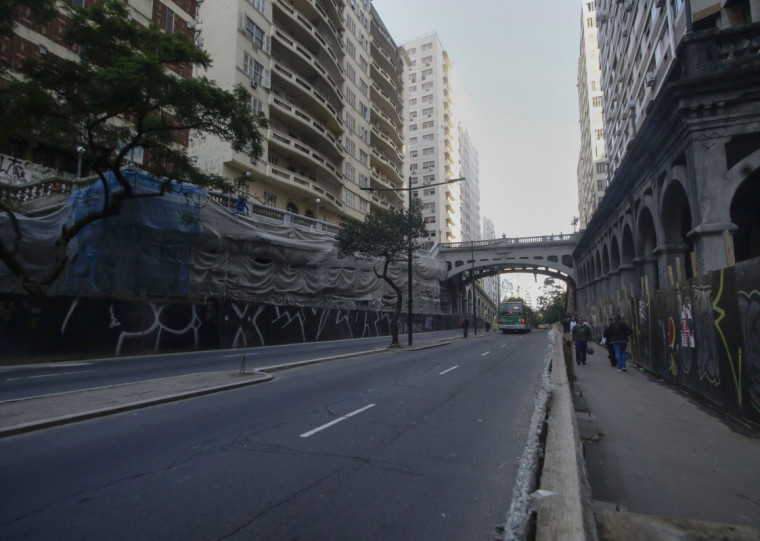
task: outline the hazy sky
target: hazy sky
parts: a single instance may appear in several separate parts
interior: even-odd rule
[[[373,0],[373,4],[397,45],[435,31],[465,88],[471,117],[466,125],[478,152],[480,173],[480,213],[493,221],[498,235],[523,236],[573,232],[571,221],[577,214],[577,167],[580,139],[576,78],[579,53],[581,3],[574,0],[545,0],[535,5],[524,0]],[[455,107],[461,106],[461,96],[455,96]]]

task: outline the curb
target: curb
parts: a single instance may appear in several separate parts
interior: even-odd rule
[[[270,381],[276,372],[337,360],[366,356],[389,351],[415,351],[448,345],[452,342],[448,339],[443,339],[438,343],[427,344],[394,350],[386,348],[351,353],[258,368],[243,374],[255,376],[247,380],[181,391],[146,399],[127,402],[104,407],[40,420],[21,423],[5,427],[0,426],[0,438],[96,418],[201,396]],[[0,405],[30,401],[46,398],[71,396],[77,394],[122,388],[148,384],[161,380],[149,380],[142,382],[131,383],[74,391],[60,394],[5,401]],[[183,376],[177,376],[172,378],[160,378],[167,380],[175,380]]]

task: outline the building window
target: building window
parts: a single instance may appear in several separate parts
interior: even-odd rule
[[[596,140],[603,140],[603,137],[604,133],[603,129],[599,129],[595,130],[595,136]]]
[[[427,188],[423,190],[423,195],[427,196],[434,195],[435,195],[435,188]]]
[[[431,49],[432,47],[432,43],[426,43],[428,44],[423,44],[421,47],[421,51],[426,51]]]
[[[270,39],[268,35],[249,18],[245,15],[245,34],[255,45],[267,53],[270,53],[271,48],[270,45]]]
[[[358,205],[358,198],[356,194],[350,191],[346,190],[345,191],[345,203],[351,207],[355,209],[357,209]]]
[[[421,85],[421,89],[424,91],[428,91],[432,89],[433,87],[433,82],[426,82]]]
[[[250,102],[250,107],[251,113],[255,116],[263,112],[263,105],[262,101],[252,96]]]
[[[435,165],[435,162],[433,161],[425,161],[427,162],[423,162],[423,169],[433,169]]]
[[[426,77],[432,75],[433,71],[432,69],[426,69],[421,72],[422,77]]]
[[[417,137],[413,137],[411,138],[410,139],[410,145],[412,145],[416,144],[418,140]]]
[[[261,14],[266,15],[266,0],[250,0],[248,1],[252,4],[254,8],[258,10]]]
[[[359,150],[359,160],[364,166],[368,165],[368,154],[362,150]]]
[[[422,128],[425,129],[433,128],[434,126],[434,122],[432,121],[427,121],[422,123]]]
[[[422,136],[422,141],[428,142],[434,140],[434,134],[426,134]]]
[[[350,163],[346,163],[344,168],[344,172],[347,179],[353,182],[355,181],[355,168]]]
[[[369,88],[367,83],[362,79],[360,79],[360,83],[359,86],[361,93],[366,97],[370,96],[369,95]]]
[[[435,153],[435,149],[431,147],[429,148],[427,148],[423,149],[423,156],[427,156],[432,155]]]
[[[347,61],[346,64],[346,71],[348,79],[355,83],[356,81],[356,75],[354,67]]]
[[[248,53],[244,53],[244,64],[243,68],[245,73],[251,77],[257,84],[262,84],[264,87],[269,88],[269,79],[270,81],[269,71],[265,69],[263,65],[259,63],[254,59]]]
[[[370,185],[370,180],[368,176],[360,173],[359,178],[359,186],[363,188],[368,188]]]
[[[346,147],[346,152],[351,156],[355,156],[355,142],[351,139],[347,137],[345,141]]]
[[[346,94],[347,102],[353,107],[357,106],[356,105],[356,96],[354,92],[349,88],[347,89],[346,90]]]
[[[606,164],[603,162],[601,162],[596,164],[596,171],[598,174],[602,174],[606,172]]]
[[[418,156],[418,152],[417,150],[414,150],[410,151],[410,157],[413,158],[419,157]]]
[[[421,59],[422,62],[428,64],[432,62],[432,56],[426,56]]]
[[[351,40],[347,38],[346,41],[346,48],[348,53],[351,58],[355,59],[355,52],[356,54],[355,44]]]
[[[410,126],[410,131],[417,131],[418,126],[416,125],[418,124],[413,124],[411,125]]]
[[[592,98],[592,106],[595,107],[601,107],[602,105],[602,96],[596,96]]]
[[[167,8],[166,20],[165,25],[165,30],[170,33],[174,31],[174,24],[175,14],[172,9]]]
[[[409,87],[409,92],[416,92],[417,90],[417,86],[415,85]]]
[[[350,132],[355,133],[356,129],[356,123],[355,119],[352,115],[347,112],[346,115],[346,121],[347,127]]]

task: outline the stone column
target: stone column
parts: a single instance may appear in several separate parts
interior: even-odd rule
[[[714,270],[728,267],[730,262],[733,266],[733,261],[728,262],[727,249],[732,253],[733,249],[733,241],[732,236],[734,231],[738,229],[736,225],[727,221],[726,223],[713,223],[701,224],[692,230],[688,235],[693,239],[697,256],[697,270],[698,274],[702,275]],[[724,230],[728,232],[728,247],[726,246]]]
[[[688,245],[684,244],[670,244],[657,247],[654,252],[657,256],[660,288],[663,289],[674,287],[679,280],[677,270],[680,267],[682,273],[681,278],[685,278],[686,263],[688,255]],[[674,281],[672,285],[670,281],[671,273]]]
[[[630,295],[630,286],[633,285],[634,289],[634,294],[639,294],[637,281],[636,266],[633,264],[623,264],[619,267],[620,275],[620,289],[624,289],[626,291],[626,295]]]

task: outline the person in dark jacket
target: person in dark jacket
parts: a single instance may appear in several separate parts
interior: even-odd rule
[[[592,331],[591,329],[581,316],[577,316],[576,322],[571,331],[573,339],[575,343],[576,363],[585,365],[588,347],[588,343],[592,338]]]
[[[605,340],[605,346],[608,352],[608,356],[610,363],[611,367],[616,367],[616,359],[614,350],[614,346],[610,343],[609,338],[609,329],[614,321],[614,317],[609,317],[608,323],[605,327],[603,331],[603,336]]]
[[[465,339],[466,337],[467,339],[470,322],[468,318],[465,318],[462,322],[461,326],[463,329],[463,333]]]
[[[615,315],[613,323],[609,326],[608,330],[609,336],[607,341],[613,345],[618,371],[626,371],[626,351],[628,342],[628,338],[632,333],[631,328],[623,321],[619,315]]]

